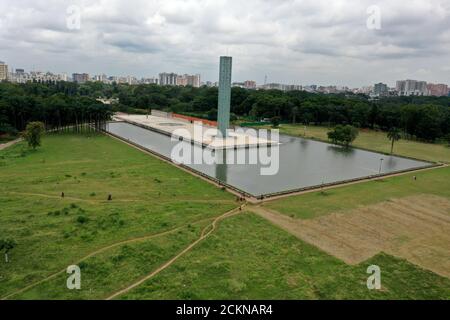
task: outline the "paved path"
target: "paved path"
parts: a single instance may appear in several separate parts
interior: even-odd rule
[[[0,144],[0,150],[2,150],[15,144],[23,140],[21,139],[23,138],[19,138],[14,140],[13,140],[9,142],[2,144]]]

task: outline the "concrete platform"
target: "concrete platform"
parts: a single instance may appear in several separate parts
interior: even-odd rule
[[[212,149],[233,149],[248,148],[264,146],[279,145],[278,141],[269,140],[258,137],[252,135],[231,130],[227,138],[218,137],[218,129],[204,124],[197,124],[181,119],[166,117],[161,117],[153,115],[130,115],[120,113],[113,116],[114,121],[122,121],[132,124],[176,138]]]

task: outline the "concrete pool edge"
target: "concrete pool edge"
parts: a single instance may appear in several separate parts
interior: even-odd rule
[[[380,174],[366,176],[353,179],[344,180],[323,184],[288,190],[260,195],[255,195],[223,182],[204,173],[183,164],[178,164],[174,162],[170,158],[159,153],[120,136],[105,130],[102,130],[103,133],[129,145],[134,147],[139,150],[154,156],[159,159],[202,179],[218,187],[223,188],[235,195],[241,197],[243,197],[251,203],[258,203],[279,198],[298,195],[305,193],[313,192],[327,189],[336,188],[342,186],[376,180],[410,173],[420,171],[439,168],[449,166],[446,164],[421,161],[430,164],[428,165],[422,166]],[[374,151],[370,152],[379,153]]]
[[[115,123],[127,123],[141,128],[147,130],[155,132],[169,137],[178,139],[180,141],[184,141],[188,143],[213,150],[229,150],[233,149],[235,150],[242,149],[259,148],[272,145],[279,145],[279,143],[275,141],[267,140],[257,137],[257,142],[251,142],[229,146],[226,146],[225,143],[221,146],[213,146],[214,143],[208,143],[203,141],[199,141],[192,138],[188,138],[180,135],[177,135],[173,133],[154,126],[145,124],[128,119],[118,116],[115,118],[119,120],[112,121]],[[248,134],[247,137],[251,137]]]

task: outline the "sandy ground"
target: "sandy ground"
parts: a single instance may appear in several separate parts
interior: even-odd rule
[[[382,251],[389,254],[406,259],[412,263],[446,277],[450,278],[450,200],[432,195],[419,195],[391,200],[345,212],[335,213],[309,220],[301,220],[292,218],[260,206],[249,209],[299,238],[350,264],[358,264],[368,259]]]

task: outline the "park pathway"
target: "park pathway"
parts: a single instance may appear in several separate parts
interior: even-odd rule
[[[0,151],[9,147],[23,140],[21,139],[23,138],[19,138],[17,139],[16,139],[6,143],[0,144]]]
[[[121,295],[126,293],[150,279],[152,278],[173,264],[177,260],[188,252],[192,250],[195,246],[205,239],[214,232],[217,228],[219,222],[227,218],[240,214],[245,206],[245,204],[237,208],[232,210],[214,219],[212,223],[204,228],[202,232],[200,237],[192,243],[181,252],[175,256],[155,270],[146,276],[142,278],[136,282],[121,290],[114,293],[106,298],[106,300],[111,300],[116,298]]]

